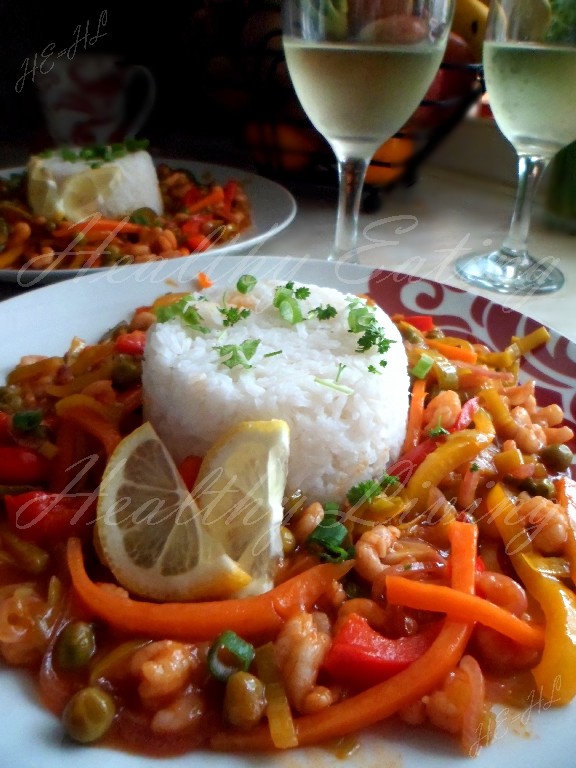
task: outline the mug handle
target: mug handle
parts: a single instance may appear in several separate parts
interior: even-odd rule
[[[126,128],[125,135],[130,138],[134,137],[146,122],[152,110],[156,100],[156,81],[151,71],[145,65],[134,65],[130,67],[127,76],[127,83],[129,88],[137,79],[143,79],[145,86],[145,95],[142,104]]]

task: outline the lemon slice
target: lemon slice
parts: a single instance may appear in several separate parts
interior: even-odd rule
[[[281,528],[283,516],[283,501],[288,470],[289,448],[289,428],[285,420],[274,419],[258,421],[244,421],[231,428],[214,443],[203,459],[193,492],[201,511],[203,523],[211,536],[218,540],[229,555],[252,579],[240,595],[263,593],[273,586],[277,566],[282,554]]]
[[[61,204],[61,198],[56,180],[46,167],[39,163],[31,163],[29,167],[28,176],[27,194],[30,206],[34,212],[40,211],[49,218],[59,219],[63,218],[64,214]]]
[[[78,221],[102,210],[106,200],[110,195],[122,174],[116,166],[104,166],[100,168],[90,169],[69,177],[62,183],[61,200],[61,209],[65,218],[71,221]]]
[[[97,552],[123,588],[137,595],[163,601],[228,598],[251,582],[251,575],[229,556],[220,542],[203,524],[196,504],[188,492],[169,453],[151,425],[147,421],[120,442],[107,464],[100,486],[95,534]]]

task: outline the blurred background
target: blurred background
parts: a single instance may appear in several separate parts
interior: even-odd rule
[[[301,182],[335,185],[335,166],[332,152],[301,111],[285,69],[280,32],[280,0],[192,0],[184,5],[168,0],[148,11],[140,3],[126,2],[109,7],[91,1],[64,13],[58,6],[34,1],[25,3],[0,1],[0,28],[3,32],[0,102],[0,166],[22,165],[30,153],[59,144],[105,143],[132,135],[150,140],[150,150],[157,156],[180,157],[246,167],[290,185]],[[448,67],[411,122],[377,154],[369,171],[367,188],[380,192],[400,183],[413,184],[419,166],[481,96],[478,55],[461,36],[447,48]]]

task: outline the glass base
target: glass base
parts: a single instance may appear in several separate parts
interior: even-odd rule
[[[564,277],[561,271],[553,265],[558,261],[552,258],[547,261],[538,261],[528,254],[508,253],[503,249],[485,254],[469,254],[458,259],[455,264],[456,273],[463,280],[472,285],[504,294],[526,295],[552,293],[560,289],[564,283]]]

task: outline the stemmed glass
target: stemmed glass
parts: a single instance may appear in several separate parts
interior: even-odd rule
[[[304,110],[315,127],[327,140],[335,154],[338,168],[339,188],[335,238],[329,260],[358,261],[356,245],[362,189],[368,165],[377,148],[401,128],[416,109],[438,70],[444,53],[453,15],[454,0],[331,0],[283,0],[283,43],[287,65],[294,88]]]
[[[481,254],[467,254],[456,261],[456,273],[467,283],[504,294],[537,294],[554,292],[562,287],[565,277],[554,265],[555,259],[538,260],[529,253],[527,246],[535,194],[540,179],[550,161],[559,150],[576,139],[576,100],[574,96],[576,81],[576,26],[571,5],[558,3],[554,12],[547,0],[492,0],[487,23],[483,55],[484,75],[491,108],[499,128],[515,149],[518,157],[518,184],[515,204],[508,235],[498,250]]]

